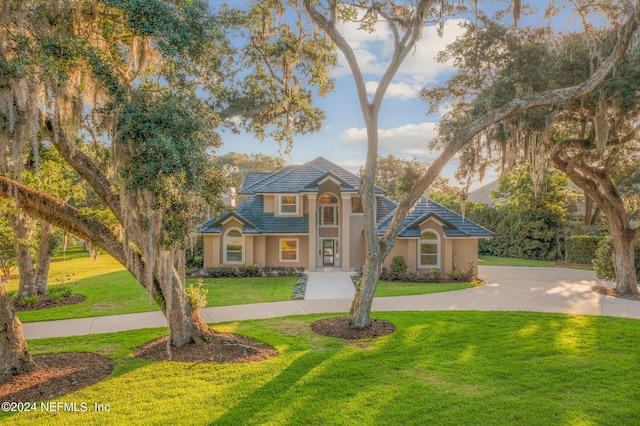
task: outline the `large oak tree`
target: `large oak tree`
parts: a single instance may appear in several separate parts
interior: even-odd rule
[[[465,168],[470,172],[483,169],[492,151],[500,151],[505,166],[521,157],[525,157],[533,175],[541,175],[549,162],[582,189],[588,199],[593,200],[606,217],[614,245],[613,257],[617,289],[619,294],[638,294],[634,262],[634,247],[640,236],[640,228],[633,223],[633,214],[637,214],[637,206],[623,188],[631,186],[634,173],[620,171],[639,162],[638,119],[640,115],[640,99],[638,95],[640,56],[636,47],[620,58],[600,86],[582,95],[537,107],[509,117],[476,138],[468,147]],[[487,114],[523,93],[557,88],[577,83],[589,77],[591,71],[598,67],[619,41],[618,28],[595,30],[559,37],[543,32],[530,30],[514,32],[486,19],[481,28],[470,27],[466,35],[450,47],[447,54],[455,58],[460,71],[442,88],[422,92],[428,100],[438,100],[445,94],[455,99],[456,107],[444,127],[457,128],[461,116],[473,118]],[[477,97],[470,103],[458,89],[462,80],[468,82],[468,89],[478,91]],[[484,53],[478,56],[474,43]],[[611,17],[622,21],[623,16]],[[491,70],[490,76],[482,70]]]
[[[216,129],[222,125],[244,126],[263,136],[269,133],[285,141],[295,133],[318,130],[322,114],[311,106],[312,92],[298,84],[301,74],[328,90],[325,67],[335,61],[324,39],[305,34],[302,26],[277,25],[277,31],[285,40],[276,45],[269,35],[276,24],[265,21],[258,25],[255,11],[235,14],[225,10],[212,16],[205,1],[109,0],[16,1],[4,0],[0,18],[0,196],[12,200],[20,210],[100,246],[124,265],[145,288],[167,318],[172,346],[197,343],[212,337],[209,329],[191,307],[184,290],[184,249],[205,208],[218,201],[224,179],[210,163],[211,151],[221,143]],[[96,215],[22,182],[22,171],[30,158],[37,163],[41,146],[53,146],[99,198],[107,214]],[[1,374],[15,374],[30,367],[19,324],[4,293],[0,295],[2,315],[1,329],[12,339],[2,339]],[[226,28],[243,28],[242,33],[251,35],[243,46],[228,42]],[[281,56],[263,55],[277,48]],[[297,28],[303,36],[301,41],[293,37]]]

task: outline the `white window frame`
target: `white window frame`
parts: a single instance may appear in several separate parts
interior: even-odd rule
[[[284,216],[298,216],[299,214],[299,196],[296,194],[280,194],[282,195],[278,195],[278,211],[279,215]],[[293,197],[295,198],[295,212],[283,212],[282,210],[283,202],[282,204],[283,198],[284,197]],[[288,206],[294,205],[294,204],[284,204]]]
[[[279,261],[285,263],[290,262],[288,263],[292,263],[299,262],[299,254],[300,250],[299,243],[299,238],[280,238],[279,241]],[[295,259],[284,259],[283,256],[283,250],[282,243],[285,241],[295,241],[296,245],[296,255]]]
[[[362,209],[362,210],[364,210],[364,207],[362,203],[362,198],[360,197],[353,197],[349,200],[351,200],[351,215],[358,216],[362,216],[363,214],[363,212],[354,212],[354,204],[353,204],[355,199],[359,199],[360,201],[360,205]]]
[[[227,230],[224,235],[223,242],[223,264],[244,264],[245,254],[245,239],[241,229],[236,227],[232,227]],[[230,238],[228,234],[232,231],[237,231],[241,233],[240,242],[242,247],[241,252],[241,261],[228,261],[228,253],[227,249],[229,238],[237,239],[239,237],[231,237]]]
[[[338,215],[338,205],[336,204],[321,204],[320,207],[320,227],[328,227],[335,228],[339,226]],[[334,223],[332,224],[326,224],[323,210],[325,208],[329,208],[333,209],[334,214],[333,212]]]
[[[322,196],[318,198],[319,223],[318,227],[329,228],[339,228],[340,221],[340,217],[339,198],[334,194],[330,192],[325,192]],[[324,219],[323,208],[326,207],[333,208],[334,214],[334,224],[325,224]],[[329,195],[337,200],[335,203],[324,203],[320,202],[321,198],[325,196],[325,195]]]
[[[426,268],[439,269],[441,266],[441,239],[439,233],[432,229],[426,229],[420,233],[421,237],[418,241],[417,249],[418,265],[419,268]],[[436,264],[422,264],[421,247],[424,244],[436,244],[436,254],[437,260]],[[436,237],[436,239],[426,239],[422,238],[422,235],[428,232],[433,233]]]

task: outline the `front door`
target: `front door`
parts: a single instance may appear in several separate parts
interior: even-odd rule
[[[323,240],[323,266],[334,266],[335,260],[335,240]]]

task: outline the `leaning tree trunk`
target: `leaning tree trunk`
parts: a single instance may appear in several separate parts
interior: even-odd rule
[[[48,277],[52,255],[51,241],[52,225],[45,221],[41,221],[40,232],[40,239],[38,251],[37,269],[35,276],[35,281],[38,294],[46,294],[48,287]]]
[[[37,289],[35,285],[35,271],[30,249],[28,245],[29,231],[27,223],[28,217],[22,213],[8,216],[14,233],[14,248],[18,265],[19,277],[19,286],[17,298],[20,298],[37,295]]]
[[[638,288],[635,263],[635,240],[626,238],[624,234],[616,233],[612,233],[613,247],[612,257],[614,269],[616,277],[616,292],[620,295],[640,295]]]
[[[35,365],[28,350],[22,329],[22,325],[16,315],[11,301],[4,290],[4,286],[0,285],[0,382],[4,382],[16,375],[26,373],[35,369]]]
[[[93,242],[102,248],[129,270],[139,283],[144,283],[146,289],[165,315],[171,329],[171,339],[173,344],[178,346],[194,342],[200,342],[206,338],[210,331],[200,316],[192,311],[185,293],[183,278],[172,265],[169,254],[163,250],[157,250],[154,256],[145,257],[137,250],[117,238],[115,234],[99,220],[83,216],[79,210],[62,201],[0,175],[0,197],[9,198],[17,198],[22,209],[32,215],[79,237]]]

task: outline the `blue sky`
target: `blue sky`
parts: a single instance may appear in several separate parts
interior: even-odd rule
[[[462,33],[459,19],[453,19],[446,22],[443,38],[437,36],[435,26],[427,26],[413,53],[405,60],[388,91],[381,110],[379,124],[380,154],[384,156],[391,154],[405,158],[415,157],[421,160],[432,161],[438,154],[427,149],[429,141],[434,137],[439,114],[426,116],[428,105],[417,98],[421,87],[441,83],[453,73],[452,64],[439,64],[434,59],[435,55]],[[320,133],[297,136],[290,154],[284,158],[291,164],[302,164],[320,155],[356,173],[366,157],[366,138],[363,121],[352,77],[341,54],[339,64],[332,72],[336,85],[335,90],[322,98],[317,98],[316,105],[324,110],[327,117]],[[357,30],[356,26],[343,24],[341,29],[345,37],[354,48],[370,92],[374,91],[387,63],[387,55],[391,50],[392,43],[391,32],[381,23],[372,34]],[[244,153],[258,152],[277,156],[281,148],[273,139],[261,142],[250,134],[235,135],[227,132],[223,134],[224,144],[218,152],[224,154],[232,151]],[[455,184],[454,174],[458,163],[453,159],[441,174]],[[497,8],[497,1],[478,1],[479,7],[484,10]],[[483,183],[491,182],[497,176],[492,169],[486,175]],[[540,18],[524,18],[523,25],[535,21],[540,25]],[[474,183],[470,189],[478,187],[481,183]],[[246,3],[240,0],[230,3]]]

